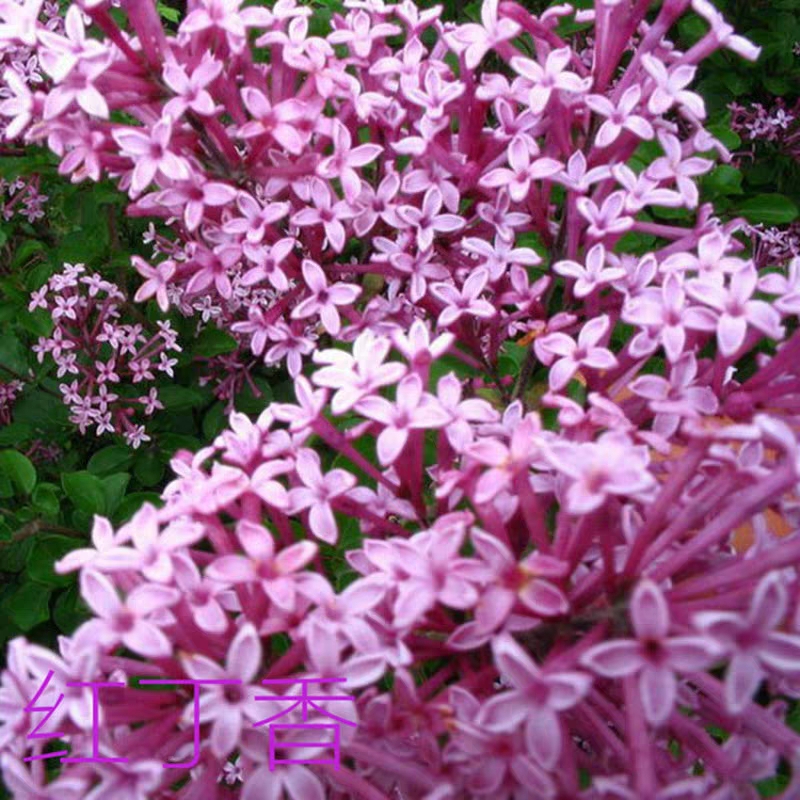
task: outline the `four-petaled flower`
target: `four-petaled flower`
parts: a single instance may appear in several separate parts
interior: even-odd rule
[[[525,134],[518,134],[510,143],[508,149],[508,162],[511,168],[495,168],[481,178],[481,185],[491,188],[506,186],[511,199],[517,202],[523,202],[529,196],[531,182],[551,178],[562,170],[563,164],[549,157],[537,157],[539,152],[538,146],[532,138]],[[531,156],[536,157],[532,161]]]
[[[729,660],[725,678],[724,696],[729,712],[739,715],[746,709],[760,684],[768,672],[800,674],[800,637],[780,630],[789,609],[789,600],[786,588],[779,574],[774,572],[764,577],[755,588],[747,611],[742,614],[724,611],[703,611],[694,615],[693,623],[704,634],[717,644]]]
[[[339,283],[329,284],[321,267],[313,261],[307,259],[302,262],[302,275],[310,294],[294,308],[292,314],[292,318],[305,318],[318,314],[325,329],[332,335],[336,335],[340,331],[341,320],[337,307],[349,305],[361,294],[361,288],[353,284]]]
[[[419,376],[415,372],[402,379],[398,385],[394,403],[376,395],[365,397],[356,404],[356,410],[367,417],[382,423],[384,427],[377,439],[377,452],[380,463],[385,466],[394,463],[402,451],[412,430],[437,428],[445,426],[450,421],[450,415],[438,402],[434,397],[424,392],[422,382]]]
[[[629,675],[638,675],[639,692],[645,718],[654,725],[660,725],[667,721],[675,706],[678,688],[676,673],[691,673],[708,668],[720,654],[721,650],[710,637],[694,635],[671,636],[669,606],[660,588],[649,579],[642,579],[633,592],[629,612],[636,639],[617,639],[594,646],[581,657],[581,663],[603,678],[617,678]]]
[[[509,634],[500,634],[491,640],[494,660],[502,679],[510,684],[511,688],[496,695],[483,704],[475,721],[489,730],[509,731],[524,724],[526,747],[546,770],[552,770],[558,762],[564,739],[559,714],[579,704],[587,694],[592,684],[592,677],[585,672],[552,670],[539,667]]]
[[[579,93],[587,91],[591,85],[591,78],[580,78],[576,73],[565,71],[573,56],[572,51],[567,47],[552,50],[547,56],[544,67],[532,59],[516,56],[511,59],[511,67],[521,76],[532,83],[528,96],[530,110],[535,113],[541,113],[549,103],[553,91],[560,90],[573,93]]]
[[[550,366],[548,379],[551,390],[556,391],[563,389],[582,366],[605,371],[617,365],[617,360],[611,351],[598,345],[610,329],[610,319],[605,315],[591,320],[582,327],[577,341],[561,331],[556,331],[534,341],[534,347],[537,355],[542,362]]]

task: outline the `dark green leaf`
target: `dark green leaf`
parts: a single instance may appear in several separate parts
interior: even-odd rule
[[[202,426],[203,437],[208,441],[213,440],[225,427],[226,423],[225,404],[221,402],[217,402],[204,416]]]
[[[16,373],[22,377],[26,376],[28,369],[28,364],[27,349],[19,339],[12,334],[2,334],[0,337],[0,364]]]
[[[0,446],[5,446],[12,445],[19,446],[28,441],[33,437],[33,428],[26,423],[21,423],[15,422],[0,428]]]
[[[31,391],[26,391],[15,405],[14,410],[15,421],[28,424],[36,430],[51,429],[55,426],[68,425],[69,410],[60,399],[40,389],[35,389]]]
[[[60,506],[60,502],[58,492],[58,487],[53,484],[47,483],[42,483],[37,486],[32,495],[32,502],[35,508],[44,515],[51,518],[56,518],[59,512]]]
[[[209,327],[203,330],[194,342],[193,349],[194,353],[198,356],[209,358],[236,350],[237,346],[237,342],[235,338],[229,334],[217,328]]]
[[[75,576],[69,575],[58,575],[53,568],[54,564],[69,552],[81,545],[80,540],[58,535],[45,535],[36,540],[28,556],[26,566],[26,573],[33,580],[47,586],[66,586],[73,582]]]
[[[203,393],[196,389],[175,385],[160,386],[158,390],[159,398],[167,410],[187,410],[202,405],[205,401],[205,397]]]
[[[87,467],[88,471],[95,475],[100,476],[108,475],[126,469],[133,461],[134,457],[134,453],[130,448],[120,445],[112,445],[101,450],[94,454],[89,460]]]
[[[102,484],[105,495],[105,515],[111,515],[118,508],[123,499],[130,480],[130,475],[126,473],[118,473],[102,478]]]
[[[154,492],[136,492],[127,495],[120,504],[113,516],[113,520],[115,524],[120,524],[125,522],[131,518],[146,501],[158,507],[163,506],[163,501],[158,493]]]
[[[96,476],[86,471],[62,474],[62,485],[66,494],[78,510],[88,514],[106,514],[106,495],[102,481]]]
[[[236,397],[236,409],[247,414],[258,414],[271,402],[273,397],[272,390],[268,382],[263,378],[255,376],[254,381],[259,392],[256,396],[250,386],[246,385]]]
[[[14,450],[5,450],[0,453],[0,470],[11,482],[18,493],[23,494],[30,494],[36,484],[37,476],[35,467],[27,457]]]
[[[800,212],[794,202],[784,195],[776,194],[761,194],[746,200],[738,205],[737,211],[753,223],[764,223],[770,225],[781,225],[791,223],[799,216]]]
[[[722,195],[743,194],[741,183],[743,178],[742,172],[728,165],[721,165],[715,169],[703,179],[703,187],[706,192],[717,195]]]
[[[26,632],[45,621],[49,618],[49,602],[51,590],[32,580],[24,583],[2,602],[2,607],[11,619],[22,631]]]
[[[62,633],[69,635],[87,618],[87,613],[79,592],[77,585],[73,585],[59,594],[53,608],[53,620]]]
[[[158,458],[157,454],[151,451],[146,451],[137,456],[134,466],[134,474],[137,480],[144,486],[149,488],[159,483],[163,476],[165,471],[165,467],[162,461]]]

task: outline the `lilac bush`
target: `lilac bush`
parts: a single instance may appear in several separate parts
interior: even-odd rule
[[[97,0],[70,6],[63,34],[44,29],[38,0],[0,3],[0,40],[33,49],[48,79],[33,90],[12,76],[1,111],[28,142],[46,142],[73,181],[111,177],[131,198],[130,213],[159,220],[161,243],[152,264],[138,259],[139,301],[153,300],[161,312],[209,313],[268,365],[287,365],[295,399],[270,403],[256,419],[234,412],[226,431],[197,453],[178,452],[160,509],[148,504],[120,528],[96,517],[91,542],[57,562],[60,574],[76,573],[91,617],[54,651],[20,638],[11,643],[0,689],[0,766],[14,796],[36,798],[427,798],[752,798],[758,781],[788,773],[787,799],[800,794],[800,738],[786,712],[800,691],[797,391],[800,262],[749,258],[740,220],[720,220],[702,199],[697,181],[730,153],[705,123],[704,100],[691,89],[698,63],[722,47],[753,60],[759,53],[704,0],[557,6],[537,17],[515,2],[484,2],[479,23],[448,24],[435,9],[352,0],[320,36],[307,8],[282,0],[269,9],[228,0],[192,2],[176,30],[163,28],[153,3],[122,0],[123,16]],[[310,678],[352,697],[341,733],[342,764],[272,764],[263,720],[284,694],[261,688],[261,680]],[[32,698],[53,701],[70,681],[104,681],[98,751],[108,761],[44,766],[46,740],[30,739]],[[93,752],[93,713],[86,694],[70,688],[48,721],[79,755]],[[707,22],[707,33],[685,53],[667,36],[689,8]],[[154,692],[140,678],[171,684]]]

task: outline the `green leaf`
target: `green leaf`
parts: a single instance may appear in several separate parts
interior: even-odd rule
[[[705,191],[717,195],[722,195],[743,194],[741,183],[743,178],[742,172],[728,165],[721,165],[715,169],[703,179],[703,186]]]
[[[762,75],[763,87],[772,94],[779,96],[783,95],[791,91],[793,87],[793,83],[791,79],[784,76],[772,75]]]
[[[154,492],[134,492],[126,496],[122,501],[113,516],[113,522],[118,525],[127,521],[137,512],[146,501],[157,507],[163,506],[163,501],[158,493]]]
[[[184,411],[202,405],[205,401],[205,396],[199,390],[182,386],[174,385],[168,385],[159,387],[158,392],[159,399],[168,410],[180,410]]]
[[[781,225],[791,223],[800,216],[800,211],[795,203],[789,198],[780,194],[761,194],[746,200],[738,205],[737,211],[753,223],[762,223],[770,225]]]
[[[169,22],[176,23],[180,20],[180,13],[178,9],[170,7],[163,3],[159,2],[157,5],[158,12],[161,17]]]
[[[11,261],[11,267],[15,270],[23,267],[38,253],[40,253],[46,249],[44,242],[35,238],[29,238],[15,244],[14,251]],[[28,282],[30,275],[26,273],[25,278],[27,284],[31,291],[40,288],[41,284],[31,286]]]
[[[58,487],[50,483],[42,483],[37,486],[33,492],[32,497],[32,502],[35,508],[44,515],[51,518],[57,518],[60,507],[60,502],[58,494]]]
[[[62,475],[62,485],[66,494],[78,510],[88,514],[106,514],[106,495],[103,483],[98,477],[86,471],[77,471],[79,472],[66,473]]]
[[[678,24],[678,29],[681,36],[685,41],[687,45],[692,45],[699,41],[706,33],[707,25],[701,18],[693,14],[682,17]]]
[[[2,334],[0,337],[0,364],[23,377],[27,374],[28,368],[28,361],[26,348],[20,340],[15,336],[11,334]]]
[[[33,313],[25,312],[18,316],[17,320],[22,328],[29,333],[36,337],[51,335],[54,325],[51,317],[45,312],[38,310]]]
[[[36,484],[37,476],[35,467],[27,457],[14,450],[5,450],[0,453],[0,470],[12,483],[19,494],[30,494]]]
[[[60,399],[40,389],[25,392],[15,405],[14,410],[15,421],[28,424],[38,431],[45,429],[51,430],[56,426],[64,426],[68,425],[69,410]]]
[[[102,484],[105,497],[105,515],[111,515],[118,508],[124,497],[131,476],[127,473],[118,473],[102,478]]]
[[[89,460],[87,467],[88,471],[95,475],[102,477],[125,469],[133,463],[134,453],[130,448],[120,445],[113,445],[102,449],[93,455]]]
[[[198,356],[209,358],[236,350],[238,345],[236,339],[224,331],[214,327],[207,327],[200,334],[195,341],[193,347],[194,353]]]
[[[474,371],[461,359],[451,354],[446,354],[432,362],[430,374],[431,377],[430,386],[436,386],[439,379],[450,372],[454,372],[458,378],[472,377]]]
[[[33,581],[28,581],[23,584],[3,601],[2,607],[17,627],[26,632],[49,619],[49,602],[51,590]]]
[[[19,541],[8,543],[10,544],[0,550],[0,571],[10,573],[18,573],[23,572],[28,554],[32,548],[35,539],[27,537]]]
[[[225,427],[226,422],[225,403],[219,402],[212,406],[210,410],[204,415],[202,423],[202,430],[204,438],[208,441],[213,440]]]
[[[516,361],[509,355],[502,354],[498,357],[497,364],[497,370],[500,376],[517,376],[519,372],[519,367]]]
[[[18,446],[30,440],[33,436],[34,432],[32,427],[25,423],[20,423],[14,422],[0,428],[0,446],[14,445]]]
[[[28,556],[26,564],[26,573],[33,580],[43,585],[56,587],[70,585],[74,580],[74,575],[59,575],[54,570],[54,564],[69,552],[80,546],[79,540],[59,535],[46,535],[36,539],[33,547]]]
[[[723,77],[723,81],[727,89],[735,96],[743,94],[750,90],[750,82],[747,77],[737,72],[726,72]]]
[[[250,386],[246,385],[236,396],[236,409],[247,414],[259,414],[272,401],[273,397],[272,390],[269,384],[264,378],[256,376],[253,380],[260,394],[257,397]]]
[[[741,138],[730,128],[728,124],[721,123],[707,126],[708,131],[728,149],[733,150],[737,148],[741,145]]]
[[[78,585],[73,585],[59,594],[53,608],[53,620],[62,633],[69,635],[88,617],[87,612],[80,595]]]
[[[165,433],[160,435],[158,440],[159,448],[159,458],[163,463],[167,464],[178,450],[185,449],[195,453],[202,446],[202,442],[195,437],[177,433]]]
[[[162,461],[158,458],[157,454],[151,451],[147,451],[142,453],[138,456],[134,465],[134,474],[137,480],[145,487],[152,487],[159,483],[163,476],[165,471],[165,467]]]

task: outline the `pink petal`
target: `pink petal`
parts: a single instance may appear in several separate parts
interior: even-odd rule
[[[243,556],[233,555],[226,555],[218,558],[207,567],[205,575],[214,580],[226,583],[238,583],[247,582],[255,579],[256,575],[252,562],[247,558]]]
[[[563,592],[557,587],[545,580],[530,580],[520,591],[519,596],[520,600],[532,611],[543,616],[555,616],[566,613],[569,609],[569,603]]]
[[[658,725],[666,721],[674,707],[677,691],[677,681],[672,671],[667,668],[653,666],[648,664],[643,667],[639,680],[640,694],[646,719],[653,724]]]
[[[317,503],[311,507],[309,514],[309,524],[312,532],[319,538],[329,544],[335,544],[338,538],[338,530],[331,506],[327,503]]]
[[[562,736],[561,727],[556,713],[547,707],[542,707],[532,711],[529,715],[525,731],[525,739],[529,751],[540,764],[547,770],[551,770],[557,765],[562,746]]]
[[[643,662],[638,643],[632,640],[617,640],[597,645],[583,655],[581,659],[582,664],[603,677],[609,678],[626,676],[634,673],[642,666]]]
[[[755,655],[751,653],[738,653],[732,658],[726,671],[724,691],[727,708],[734,714],[739,714],[745,709],[758,689],[763,678],[763,672]]]
[[[254,626],[250,623],[246,623],[239,631],[229,647],[226,663],[227,671],[230,675],[240,679],[246,683],[251,682],[256,675],[261,663],[262,653],[260,639]]]
[[[140,620],[136,622],[132,630],[128,633],[122,636],[122,640],[125,645],[144,657],[156,658],[168,656],[172,653],[172,646],[169,640],[161,630],[151,623]]]
[[[660,640],[667,635],[669,626],[669,609],[663,594],[657,585],[649,579],[643,579],[637,586],[633,594],[631,602],[630,613],[633,625],[638,637],[642,639]]]

